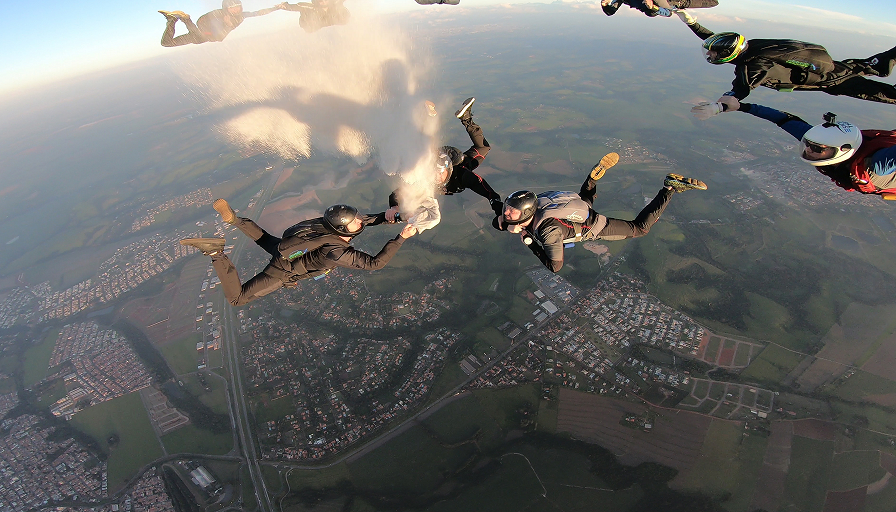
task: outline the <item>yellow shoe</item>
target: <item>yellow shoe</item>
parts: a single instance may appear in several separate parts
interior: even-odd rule
[[[213,204],[213,208],[220,214],[224,222],[230,224],[234,224],[237,218],[233,210],[225,199],[220,198],[215,200]]]
[[[191,16],[182,11],[170,11],[158,10],[162,14],[167,18],[174,18],[182,20],[189,20]]]
[[[425,105],[427,112],[430,117],[436,117],[437,115],[437,111],[435,105],[432,101],[425,101]]]
[[[223,251],[226,241],[222,238],[189,238],[180,240],[180,245],[187,246],[197,249],[205,255],[212,256],[220,253]]]
[[[591,179],[596,181],[600,179],[608,169],[617,164],[619,160],[619,154],[612,152],[604,156],[599,163],[594,166],[591,171],[590,176]]]
[[[676,192],[681,192],[692,189],[701,190],[707,190],[707,185],[702,181],[692,178],[688,178],[681,175],[670,173],[666,177],[664,181],[664,186],[670,187]]]

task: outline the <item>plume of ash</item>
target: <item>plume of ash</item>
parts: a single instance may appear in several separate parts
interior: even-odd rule
[[[403,31],[383,19],[354,13],[350,25],[329,27],[312,34],[303,33],[298,27],[263,36],[203,45],[191,53],[189,62],[178,64],[177,72],[194,91],[205,98],[217,128],[231,143],[247,149],[260,150],[288,159],[307,158],[314,152],[348,155],[360,165],[373,158],[381,169],[390,175],[399,174],[402,178],[402,211],[413,212],[424,200],[433,196],[432,166],[438,126],[437,118],[429,116],[423,102],[428,99],[420,88],[430,67],[429,53],[416,47]]]

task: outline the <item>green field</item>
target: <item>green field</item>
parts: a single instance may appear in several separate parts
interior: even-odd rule
[[[792,440],[792,448],[789,468],[785,485],[785,492],[781,502],[782,509],[789,507],[796,507],[800,510],[822,510],[825,500],[828,482],[832,472],[832,461],[834,453],[834,442],[828,441],[821,441],[795,436]]]
[[[883,478],[886,472],[880,465],[880,456],[878,451],[850,451],[834,454],[831,466],[830,481],[828,485],[828,490],[839,491],[845,491],[873,483]]]
[[[169,454],[180,453],[196,453],[214,455],[225,455],[233,448],[233,437],[231,433],[215,434],[189,424],[165,435],[161,439],[166,449]]]
[[[216,374],[209,372],[205,372],[206,378],[206,383],[210,390],[208,391],[201,385],[196,374],[186,375],[182,376],[180,380],[182,380],[187,391],[191,394],[197,397],[214,412],[220,414],[228,414],[228,407],[226,395],[227,382]]]
[[[870,395],[880,395],[896,393],[896,382],[861,370],[856,372],[848,378],[844,379],[839,379],[829,386],[824,387],[825,392],[847,401],[857,402],[866,400],[866,397]]]
[[[746,510],[750,503],[767,444],[767,437],[745,434],[741,423],[718,420],[713,420],[708,431],[697,463],[691,471],[682,474],[674,481],[676,485],[689,490],[698,491],[717,497],[728,496],[725,506],[729,510]]]
[[[159,350],[174,372],[178,375],[182,375],[194,372],[197,370],[198,353],[196,349],[196,344],[202,341],[200,334],[192,334],[182,339],[174,341],[158,347]]]
[[[108,479],[110,492],[118,489],[142,467],[163,455],[162,449],[152,427],[138,392],[133,392],[112,400],[95,405],[76,414],[71,421],[73,426],[93,437],[100,446],[109,453],[108,462]],[[108,448],[107,439],[115,433],[121,441],[113,448]]]
[[[716,361],[721,345],[722,339],[716,336],[712,336],[709,341],[706,348],[704,359],[710,361]]]
[[[733,364],[736,366],[746,366],[749,364],[752,345],[742,343],[738,345],[737,350],[734,359]]]
[[[765,382],[778,383],[797,366],[804,356],[795,353],[774,345],[768,345],[741,374],[742,378],[748,381],[752,380],[760,382]]]
[[[48,365],[54,349],[56,341],[60,333],[59,329],[54,329],[49,331],[46,337],[39,343],[31,347],[25,352],[23,365],[24,369],[23,382],[26,388],[29,388],[47,376]]]
[[[257,424],[260,425],[272,420],[278,420],[289,414],[295,414],[296,410],[294,404],[292,396],[287,396],[268,401],[266,406],[261,399],[254,403],[255,407],[254,414]]]

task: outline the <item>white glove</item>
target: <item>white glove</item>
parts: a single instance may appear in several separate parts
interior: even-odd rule
[[[682,9],[673,9],[673,11],[682,21],[688,25],[693,25],[697,22],[696,18],[690,15],[686,10]]]
[[[706,120],[713,116],[717,115],[723,111],[723,105],[719,102],[712,103],[701,103],[691,108],[691,113],[699,120]]]

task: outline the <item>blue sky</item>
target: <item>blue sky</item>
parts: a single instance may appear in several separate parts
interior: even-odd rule
[[[4,14],[0,40],[5,51],[0,63],[0,92],[20,90],[31,85],[51,82],[70,76],[185,49],[162,49],[159,42],[165,19],[155,11],[162,9],[187,11],[195,19],[203,13],[220,6],[218,0],[86,0],[79,2],[35,2],[19,0],[7,0],[4,4]],[[828,27],[834,30],[854,31],[878,36],[891,34],[896,46],[896,13],[891,0],[776,0],[722,0],[717,8],[695,13],[734,18],[787,21],[791,23]],[[346,0],[350,10],[360,6],[382,12],[430,9],[436,11],[496,5],[535,3],[531,0],[461,0],[461,6],[419,6],[412,0]],[[277,12],[267,17],[249,21],[230,37],[234,38],[257,31],[296,25],[296,13]],[[276,0],[243,0],[247,11],[272,6]],[[833,39],[846,36],[840,31],[831,34]],[[813,42],[832,44],[830,40]]]

